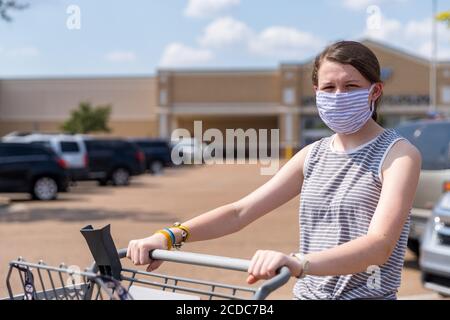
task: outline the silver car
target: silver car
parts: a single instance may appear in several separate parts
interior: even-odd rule
[[[429,218],[431,217],[433,208],[445,192],[450,192],[450,121],[446,120],[425,120],[423,121],[408,123],[396,128],[399,133],[417,147],[421,153],[423,164],[416,195],[411,215],[411,228],[408,243],[408,248],[419,256],[421,241]]]
[[[450,193],[446,193],[442,198],[435,208],[432,216],[429,220],[422,240],[420,264],[422,272],[422,280],[425,287],[439,293],[444,296],[450,296]]]

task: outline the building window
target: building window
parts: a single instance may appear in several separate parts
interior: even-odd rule
[[[160,105],[162,106],[166,106],[168,103],[167,90],[163,89],[161,90],[160,91]]]
[[[283,91],[283,103],[286,105],[294,105],[296,102],[295,92],[295,88],[285,88]]]
[[[442,86],[441,96],[442,94],[441,98],[442,102],[446,104],[450,104],[450,86],[444,86],[443,88]]]

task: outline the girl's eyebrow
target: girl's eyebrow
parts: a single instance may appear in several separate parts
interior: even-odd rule
[[[358,85],[360,81],[358,80],[350,80],[346,81],[346,84],[353,83],[358,83]]]

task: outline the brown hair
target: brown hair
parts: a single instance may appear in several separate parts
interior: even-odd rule
[[[316,57],[312,75],[313,85],[318,86],[318,72],[324,60],[335,62],[342,64],[347,64],[352,66],[356,69],[369,81],[373,84],[376,83],[382,82],[381,77],[381,69],[380,64],[375,54],[367,47],[360,42],[352,41],[340,41],[326,47],[324,51]],[[375,109],[372,117],[376,122],[378,119],[377,110],[381,100],[382,96],[380,96],[375,103]]]

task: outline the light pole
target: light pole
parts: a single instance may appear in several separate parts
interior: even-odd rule
[[[434,112],[437,111],[437,65],[438,43],[437,24],[436,20],[437,12],[437,0],[432,0],[432,53],[431,57],[430,80],[430,112]]]

